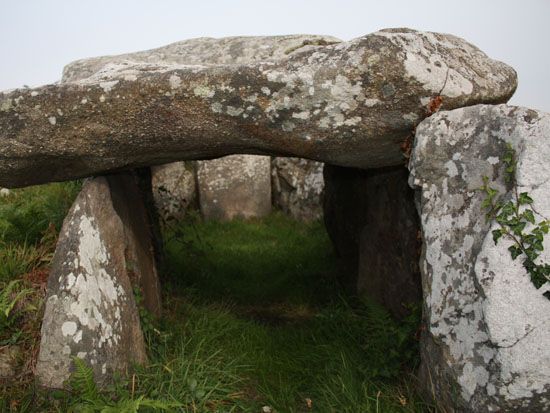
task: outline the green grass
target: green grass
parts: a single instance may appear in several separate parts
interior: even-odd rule
[[[154,329],[147,328],[151,364],[137,368],[132,376],[118,378],[90,400],[89,392],[74,384],[71,392],[46,392],[36,387],[31,377],[0,384],[0,411],[36,412],[99,411],[153,411],[153,405],[171,404],[173,412],[260,412],[265,405],[280,413],[303,412],[416,412],[433,411],[415,393],[414,369],[418,359],[417,343],[414,338],[418,324],[417,314],[398,324],[381,307],[346,296],[337,281],[339,272],[330,242],[320,222],[304,225],[280,214],[274,214],[260,221],[204,222],[192,217],[166,232],[166,259],[162,270],[164,313]],[[18,191],[7,199],[0,199],[0,226],[5,229],[1,236],[0,256],[9,258],[0,262],[0,275],[7,282],[44,267],[53,250],[52,233],[60,224],[77,191],[78,184],[54,184]],[[18,316],[4,337],[13,337],[13,325],[18,325],[22,335],[15,339],[35,352],[40,315],[20,305]],[[29,287],[27,280],[20,287]]]
[[[183,224],[171,230],[166,239],[167,263],[165,272],[174,286],[194,288],[197,294],[211,301],[230,297],[233,302],[252,305],[280,303],[312,303],[334,298],[335,278],[337,270],[330,243],[325,231],[320,223],[304,224],[292,220],[281,214],[273,214],[264,219],[247,221],[237,220],[221,223],[215,221],[201,222],[195,217],[191,217]]]
[[[79,181],[66,183],[55,183],[21,189],[10,190],[10,195],[0,197],[0,241],[6,243],[25,244],[38,244],[51,225],[58,233],[65,216],[80,189],[81,185]]]

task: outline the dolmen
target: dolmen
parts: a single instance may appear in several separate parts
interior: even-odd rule
[[[37,375],[42,386],[61,387],[70,374],[74,357],[81,357],[92,367],[97,381],[107,382],[114,372],[126,372],[135,363],[146,363],[147,356],[139,318],[139,305],[160,316],[160,289],[156,269],[162,251],[152,200],[151,170],[161,171],[166,163],[197,161],[195,175],[205,187],[182,183],[182,191],[213,199],[203,213],[218,218],[246,213],[245,209],[215,208],[226,201],[216,191],[228,170],[248,181],[246,190],[259,191],[303,159],[324,164],[323,214],[327,230],[346,269],[343,284],[382,303],[397,317],[406,316],[408,304],[422,300],[420,390],[446,412],[542,412],[550,409],[550,283],[531,274],[550,261],[550,243],[541,228],[550,216],[550,114],[506,104],[518,85],[515,71],[456,36],[405,29],[387,29],[345,42],[326,36],[298,36],[207,38],[187,40],[149,51],[81,60],[68,65],[59,84],[0,92],[0,186],[10,188],[81,178],[87,178],[61,230],[49,280]],[[488,194],[502,205],[516,202],[518,218],[528,220],[515,236],[531,236],[538,255],[530,262],[515,249],[514,238],[500,234],[502,223],[487,216]],[[289,209],[297,190],[281,197]],[[247,173],[257,161],[266,173]],[[265,199],[250,208],[262,209],[273,201]],[[214,158],[229,157],[227,167]],[[308,167],[320,176],[318,163]],[[179,191],[176,179],[169,191]],[[313,190],[310,181],[302,190]]]

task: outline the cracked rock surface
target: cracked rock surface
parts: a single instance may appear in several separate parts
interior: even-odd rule
[[[478,189],[483,185],[482,177],[487,175],[493,188],[497,188],[506,200],[511,198],[513,189],[505,183],[503,157],[507,142],[512,145],[518,156],[517,172],[518,192],[528,192],[534,200],[534,209],[548,220],[550,212],[550,114],[519,107],[478,105],[439,113],[422,122],[417,129],[416,141],[411,160],[411,182],[420,193],[419,205],[424,243],[421,263],[426,328],[421,345],[422,356],[421,379],[428,393],[434,392],[449,411],[488,412],[505,411],[542,412],[550,409],[550,301],[542,294],[550,289],[549,282],[536,290],[519,258],[513,261],[507,248],[513,243],[503,237],[495,247],[491,231],[500,227],[496,222],[487,222],[480,204],[486,196]],[[550,263],[550,237],[546,236],[540,261]]]
[[[112,58],[99,58],[69,65],[62,83],[31,89],[18,89],[0,93],[0,186],[13,187],[70,179],[118,170],[185,160],[202,159],[240,153],[301,157],[343,166],[371,168],[401,164],[400,144],[426,115],[426,109],[435,95],[442,95],[444,110],[481,103],[502,103],[508,100],[516,89],[516,72],[509,66],[491,59],[474,46],[455,36],[404,29],[388,29],[338,44],[334,38],[299,36],[261,38],[197,39],[172,45],[183,56],[161,61],[162,49]],[[258,55],[258,61],[249,61],[251,55]]]

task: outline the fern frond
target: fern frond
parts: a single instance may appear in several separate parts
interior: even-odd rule
[[[98,403],[102,401],[93,376],[93,369],[87,365],[85,361],[77,357],[73,357],[73,361],[75,369],[71,376],[70,383],[72,389],[78,394],[82,400],[93,403]]]

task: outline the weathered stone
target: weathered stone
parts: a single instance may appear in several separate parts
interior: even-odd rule
[[[152,176],[152,185],[156,208],[163,222],[167,223],[173,221],[178,221],[182,219],[189,208],[193,207],[196,201],[196,184],[194,163],[186,162],[176,162],[168,164],[157,166],[151,168]]]
[[[340,43],[341,40],[331,36],[315,35],[285,35],[281,36],[240,36],[221,38],[198,38],[180,41],[159,48],[143,51],[113,56],[107,56],[83,59],[68,64],[63,71],[62,82],[72,82],[84,79],[92,76],[108,64],[125,64],[129,62],[156,63],[160,62],[179,65],[242,65],[251,63],[282,59],[298,49],[302,50],[317,46]]]
[[[83,358],[93,369],[96,380],[101,383],[108,379],[114,371],[124,372],[134,363],[146,362],[145,344],[140,326],[138,310],[134,297],[134,289],[141,290],[145,306],[152,312],[158,314],[160,310],[159,286],[156,271],[149,223],[142,196],[137,184],[138,177],[133,173],[123,173],[104,177],[99,177],[86,181],[64,222],[54,257],[49,279],[39,356],[36,369],[39,382],[46,387],[62,387],[65,380],[69,378],[73,357]]]
[[[397,318],[401,318],[410,313],[412,305],[420,305],[422,298],[420,270],[418,266],[421,246],[420,235],[420,224],[414,201],[414,192],[407,186],[408,172],[405,168],[392,169],[373,172],[372,170],[365,181],[361,192],[366,198],[364,214],[365,225],[361,230],[359,238],[359,257],[357,283],[358,293],[366,295],[383,305]]]
[[[414,203],[414,194],[407,184],[408,173],[404,167],[363,170],[325,165],[325,180],[324,215],[326,227],[342,264],[345,276],[344,283],[351,291],[366,295],[383,305],[395,316],[399,318],[411,312],[407,305],[420,303],[421,299],[421,284],[418,266],[419,252],[419,222]]]
[[[346,168],[324,164],[324,179],[325,187],[323,201],[323,216],[326,230],[333,244],[342,268],[342,281],[348,290],[356,292],[357,284],[359,257],[359,240],[362,229],[366,226],[366,211],[367,195],[362,189],[369,175],[369,171],[351,168]]]
[[[9,346],[4,346],[0,347],[0,379],[9,379],[17,374],[17,369],[18,359],[20,356],[20,350],[18,346],[11,345]]]
[[[197,162],[197,176],[201,213],[205,219],[228,220],[238,217],[245,218],[261,217],[271,213],[271,191],[270,158],[265,156],[245,155],[233,155],[217,159]]]
[[[274,157],[272,161],[272,190],[273,204],[292,217],[299,220],[310,221],[318,219],[322,217],[322,195],[324,187],[323,172],[323,164],[318,162],[297,158]]]
[[[184,160],[203,159],[238,153],[296,156],[349,167],[371,168],[401,164],[401,144],[426,114],[432,98],[441,94],[444,110],[481,103],[504,103],[516,89],[516,74],[510,67],[490,59],[477,48],[454,36],[401,29],[381,31],[343,43],[323,45],[298,45],[274,56],[270,60],[241,64],[207,64],[188,66],[191,60],[183,59],[184,64],[131,57],[90,70],[91,76],[69,82],[30,89],[18,89],[0,94],[0,186],[12,187],[69,179],[117,170]],[[227,40],[220,53],[245,53],[247,59],[255,53],[249,43],[266,45],[267,39]],[[219,56],[217,62],[234,61],[227,57]],[[76,79],[68,68],[65,79]],[[196,54],[198,49],[191,48],[188,55]],[[203,49],[209,48],[203,39]]]
[[[499,223],[486,221],[482,204],[485,194],[479,190],[486,175],[492,188],[497,188],[506,200],[515,196],[513,185],[505,182],[503,157],[509,142],[517,153],[517,191],[526,192],[534,199],[533,208],[545,218],[550,218],[550,114],[505,105],[493,106],[478,105],[471,107],[438,113],[421,123],[416,132],[416,140],[411,160],[411,181],[418,190],[424,244],[421,266],[425,306],[426,329],[422,339],[421,381],[428,394],[435,394],[446,411],[455,412],[541,412],[550,411],[550,301],[542,294],[550,289],[549,283],[537,290],[523,266],[521,256],[513,261],[507,247],[513,244],[505,236],[495,246],[491,231],[499,228]],[[550,237],[546,236],[541,261],[550,262]]]
[[[140,170],[107,176],[111,193],[112,204],[116,213],[123,223],[125,240],[126,268],[134,288],[139,288],[145,309],[156,317],[160,316],[161,310],[160,288],[155,257],[156,249],[161,247],[155,244],[155,230],[150,213],[152,207],[148,205],[151,201],[147,199],[151,191],[151,186],[143,188],[143,182],[150,183],[151,179],[150,173],[140,177]]]

